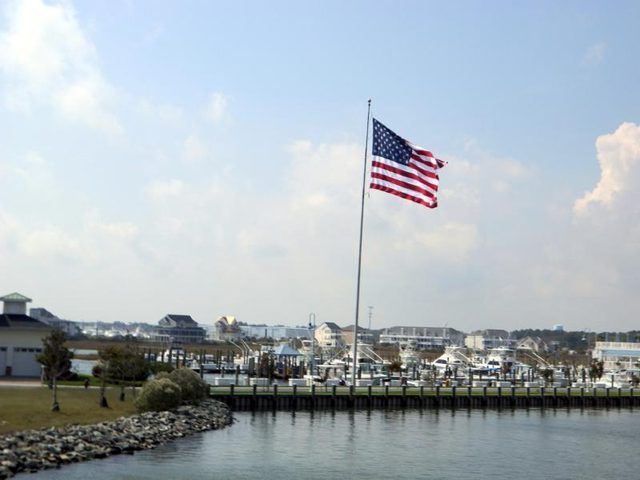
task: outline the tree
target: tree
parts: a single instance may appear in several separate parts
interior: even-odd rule
[[[604,362],[602,361],[593,361],[590,367],[590,376],[592,380],[595,379],[599,379],[603,376],[604,372]]]
[[[63,331],[59,329],[53,329],[49,336],[43,339],[43,352],[37,356],[37,361],[43,365],[46,378],[52,383],[52,411],[57,412],[60,408],[57,397],[57,380],[69,372],[71,368],[71,360],[74,354],[68,349],[64,345],[66,337]]]
[[[388,368],[389,372],[400,372],[402,369],[402,362],[399,360],[396,360],[392,361]]]
[[[124,401],[125,397],[125,389],[127,385],[131,385],[135,390],[135,383],[143,381],[148,377],[150,372],[148,363],[132,344],[123,345],[111,345],[100,351],[101,367],[101,377],[111,382],[119,384],[121,389],[120,396],[120,401]],[[101,397],[104,398],[104,392]]]
[[[541,377],[545,380],[545,385],[547,385],[553,381],[554,377],[554,370],[550,368],[545,368],[540,371],[540,373]]]

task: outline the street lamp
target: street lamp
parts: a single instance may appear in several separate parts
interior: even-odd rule
[[[311,339],[311,348],[309,366],[310,364],[310,374],[313,378],[315,367],[315,338],[316,320],[316,316],[313,312],[309,314],[309,327]]]

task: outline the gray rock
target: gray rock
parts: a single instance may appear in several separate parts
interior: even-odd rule
[[[121,417],[112,422],[103,422],[93,425],[73,425],[63,428],[53,428],[17,432],[0,437],[0,480],[4,480],[20,472],[33,472],[47,468],[57,468],[61,465],[119,454],[132,454],[137,450],[153,448],[160,444],[204,430],[222,428],[232,423],[233,419],[228,407],[220,402],[208,400],[197,406],[182,406],[174,411],[158,412],[148,412],[128,417]]]

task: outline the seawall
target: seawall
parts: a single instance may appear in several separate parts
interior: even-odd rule
[[[631,408],[640,406],[640,393],[632,389],[604,388],[593,389],[579,388],[533,388],[513,387],[509,388],[433,387],[297,387],[237,387],[211,387],[211,397],[227,404],[233,411],[322,410],[374,409],[401,408],[444,409],[478,409],[493,408],[497,409],[520,408]]]

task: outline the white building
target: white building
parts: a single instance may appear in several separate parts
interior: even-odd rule
[[[29,311],[29,315],[33,318],[42,322],[54,328],[60,329],[65,333],[67,337],[72,337],[82,333],[82,332],[78,325],[73,321],[61,319],[46,309],[44,308],[31,308]]]
[[[419,349],[441,349],[448,345],[461,345],[464,340],[464,334],[450,327],[429,327],[407,326],[394,326],[383,330],[380,335],[379,343],[383,344],[406,345],[410,344]]]
[[[510,338],[510,334],[506,330],[496,329],[486,329],[473,332],[466,336],[464,345],[468,348],[478,350],[486,350],[498,347],[505,347],[514,348],[518,340]]]
[[[242,332],[235,316],[225,315],[227,316],[222,316],[214,323],[213,338],[214,340],[223,341],[233,341],[242,338]]]
[[[321,348],[333,348],[342,347],[344,344],[341,328],[336,324],[332,322],[325,322],[315,329],[315,338]]]
[[[522,350],[530,350],[536,353],[545,353],[549,351],[547,344],[539,337],[534,337],[528,336],[518,340],[516,348]]]
[[[311,335],[311,330],[307,327],[294,327],[279,325],[275,325],[271,326],[267,325],[242,325],[239,327],[244,337],[250,338],[270,338],[278,340],[281,339],[288,339],[303,338],[310,339]]]
[[[605,370],[636,369],[640,366],[640,343],[626,342],[619,342],[597,341],[592,354],[593,359],[603,361]]]
[[[41,365],[37,362],[36,357],[43,349],[42,339],[51,333],[51,327],[31,317],[26,314],[26,304],[32,300],[18,293],[13,293],[0,298],[3,303],[3,312],[0,316],[0,376],[29,377],[41,377]]]

